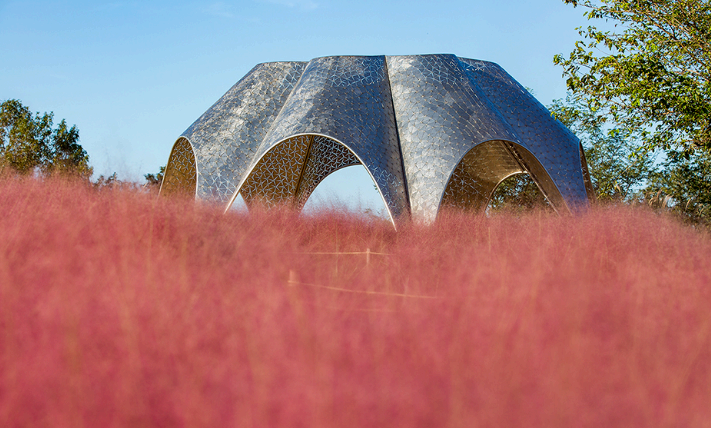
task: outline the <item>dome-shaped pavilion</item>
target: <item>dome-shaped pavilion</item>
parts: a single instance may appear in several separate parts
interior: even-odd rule
[[[287,202],[301,208],[317,185],[328,175],[346,166],[362,164],[377,186],[393,223],[405,218],[432,221],[444,205],[484,210],[498,184],[511,175],[528,172],[557,212],[570,212],[586,208],[593,194],[582,148],[578,139],[512,77],[494,63],[442,54],[403,56],[340,56],[317,58],[307,62],[278,62],[258,64],[180,136],[171,151],[160,193],[186,193],[197,198],[217,200],[228,208],[240,193],[249,207],[256,202],[271,204]]]

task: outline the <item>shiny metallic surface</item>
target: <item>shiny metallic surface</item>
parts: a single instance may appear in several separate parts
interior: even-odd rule
[[[359,159],[373,179],[382,196],[389,214],[393,221],[409,214],[405,183],[388,78],[386,61],[384,56],[364,57],[339,56],[314,59],[309,63],[296,87],[276,119],[272,127],[258,150],[253,167],[257,165],[265,154],[294,136],[305,134],[324,137],[342,144]]]
[[[520,85],[496,64],[448,55],[421,55],[413,56],[343,56],[316,58],[309,62],[260,63],[188,129],[176,143],[184,149],[172,152],[165,178],[172,188],[182,184],[199,198],[210,198],[230,205],[240,193],[248,205],[288,203],[300,209],[318,184],[328,175],[345,166],[363,164],[377,186],[393,223],[409,218],[432,222],[442,205],[477,210],[484,209],[497,185],[511,174],[529,173],[556,210],[566,212],[586,208],[593,193],[579,141]],[[196,179],[192,182],[169,165],[179,163],[177,156],[185,150],[186,141],[193,153]]]
[[[441,205],[468,210],[476,210],[485,209],[494,191],[500,182],[506,178],[526,171],[511,155],[506,142],[493,140],[483,143],[476,146],[468,152],[457,166],[452,174],[442,199]]]
[[[529,172],[557,210],[580,211],[589,205],[588,193],[586,189],[583,168],[584,159],[581,155],[579,140],[560,122],[552,118],[549,111],[497,64],[478,60],[460,59],[468,76],[483,92],[514,131],[518,139],[510,142],[517,143],[524,149],[520,155],[528,165]],[[541,167],[550,178],[550,184],[542,173]]]
[[[161,184],[160,194],[169,195],[179,194],[183,196],[194,196],[195,192],[197,175],[196,170],[196,162],[193,149],[188,140],[181,136],[174,145],[164,174],[164,178]]]
[[[339,169],[349,166],[361,164],[352,152],[343,145],[325,137],[309,135],[300,135],[286,140],[276,145],[263,156],[242,186],[240,192],[248,206],[257,203],[267,207],[279,204],[292,203],[296,208],[301,209],[317,185],[327,176]]]
[[[516,141],[516,134],[478,87],[471,82],[457,57],[453,55],[388,56],[391,87],[410,197],[412,217],[427,221],[433,221],[452,173],[467,153],[477,145],[492,140]]]
[[[222,97],[182,134],[181,138],[187,139],[193,147],[197,163],[197,187],[195,191],[198,198],[227,203],[235,192],[237,186],[245,176],[258,148],[300,77],[307,63],[301,62],[276,62],[260,64],[255,67]]]
[[[301,176],[301,181],[297,190],[295,203],[297,208],[302,209],[311,194],[322,180],[332,173],[342,168],[361,164],[357,157],[350,150],[340,143],[324,137],[318,136],[313,138],[308,157]]]
[[[248,178],[241,186],[241,193],[248,206],[258,203],[268,206],[291,201],[297,190],[303,166],[307,158],[309,148],[312,142],[312,136],[298,136],[286,140],[264,155],[251,171]]]

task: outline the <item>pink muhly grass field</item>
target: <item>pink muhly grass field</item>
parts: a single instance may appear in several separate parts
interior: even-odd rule
[[[447,214],[431,227],[410,224],[395,233],[386,221],[333,212],[300,218],[291,211],[222,214],[216,207],[161,199],[136,191],[97,191],[77,183],[6,178],[0,181],[0,427],[398,427],[638,427],[711,425],[711,237],[644,209],[596,209],[579,217],[544,214],[480,216]]]

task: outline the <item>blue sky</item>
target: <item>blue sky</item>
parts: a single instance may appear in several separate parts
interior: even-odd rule
[[[574,28],[588,25],[580,10],[564,4],[561,0],[463,1],[402,1],[266,0],[220,1],[98,1],[0,0],[0,100],[18,98],[33,111],[54,111],[56,120],[65,119],[79,128],[82,146],[87,150],[96,175],[117,172],[120,178],[135,180],[165,164],[175,139],[256,64],[269,61],[304,60],[330,55],[389,55],[443,53],[497,62],[545,104],[565,96],[565,83],[560,68],[552,65],[553,54],[570,52],[579,36]],[[380,203],[362,167],[345,169],[326,180],[314,199],[324,199],[342,187],[341,200],[361,199],[364,206]]]

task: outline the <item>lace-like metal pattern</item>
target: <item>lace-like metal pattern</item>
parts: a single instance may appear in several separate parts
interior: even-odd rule
[[[359,57],[338,56],[313,59],[307,66],[299,82],[282,109],[257,153],[257,157],[291,136],[302,134],[313,134],[325,136],[344,145],[358,157],[373,178],[382,196],[391,219],[395,222],[399,219],[409,217],[409,207],[390,89],[385,56]]]
[[[160,191],[160,195],[173,195],[194,196],[196,184],[196,164],[193,149],[189,141],[185,137],[180,137],[176,142],[172,150],[171,155],[167,164],[163,180]]]
[[[518,141],[515,134],[477,86],[472,85],[455,55],[388,56],[388,67],[397,122],[413,217],[426,221],[433,221],[437,213],[451,174],[465,155],[478,144],[492,140]]]
[[[494,107],[514,130],[518,140],[510,140],[519,144],[533,157],[525,162],[533,164],[538,162],[550,178],[546,178],[539,172],[529,171],[556,209],[576,211],[588,207],[588,193],[586,189],[579,148],[579,140],[560,122],[552,118],[549,111],[497,64],[483,61],[461,58],[460,62],[471,81],[479,87]],[[522,153],[522,159],[528,157],[528,153]]]
[[[197,197],[227,203],[233,195],[237,186],[246,176],[259,147],[273,122],[294,88],[307,64],[302,62],[276,62],[260,64],[255,67],[182,134],[185,138],[189,138],[193,145],[198,163]]]
[[[485,209],[495,189],[502,180],[514,174],[527,172],[511,154],[505,142],[499,141],[491,141],[479,145],[470,150],[463,158],[452,174],[442,199],[442,206],[449,206],[467,210],[476,210]]]
[[[268,207],[278,204],[293,204],[298,210],[302,208],[315,188],[330,174],[344,167],[361,164],[356,156],[344,145],[323,136],[301,135],[286,140],[273,147],[255,166],[242,187],[240,192],[248,206],[257,203]]]
[[[295,206],[299,209],[303,208],[309,197],[321,181],[323,181],[330,174],[342,168],[355,165],[360,165],[361,163],[351,151],[343,145],[330,139],[320,136],[314,136],[306,164],[303,169],[303,173],[295,197]]]
[[[299,182],[312,138],[311,136],[296,136],[277,145],[262,157],[256,165],[241,188],[242,196],[248,206],[257,203],[267,207],[292,202]]]
[[[496,184],[512,173],[528,172],[557,210],[574,211],[588,206],[589,180],[578,140],[532,96],[496,64],[448,55],[323,57],[304,62],[267,63],[256,66],[182,135],[194,149],[196,184],[184,178],[180,182],[193,187],[198,198],[214,198],[230,205],[240,192],[249,205],[259,199],[268,205],[290,201],[301,208],[319,182],[334,170],[361,162],[374,180],[394,223],[409,216],[431,222],[443,204],[478,210],[486,205]]]

